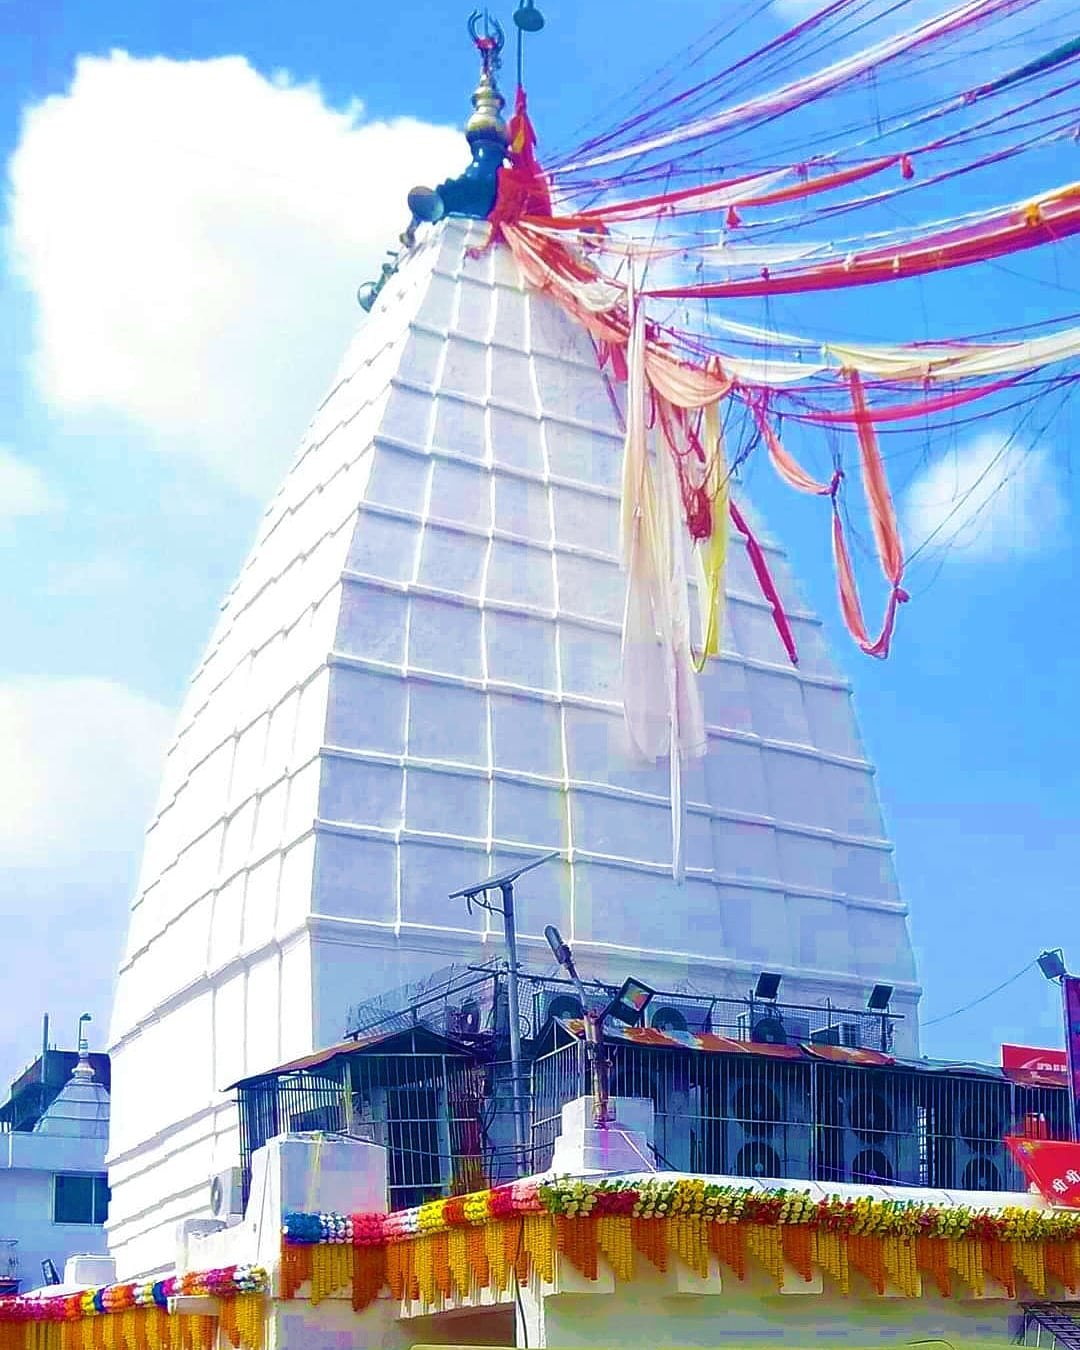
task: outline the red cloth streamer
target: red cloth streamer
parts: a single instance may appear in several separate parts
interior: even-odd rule
[[[891,405],[866,411],[866,416],[873,424],[905,420],[954,408],[1010,387],[1020,382],[1028,372],[1000,380],[973,389],[955,390],[906,404]],[[858,416],[852,411],[817,410],[800,413],[801,419],[808,422],[827,424],[854,424]]]
[[[805,493],[832,497],[832,544],[842,613],[848,630],[863,652],[882,659],[888,655],[898,606],[909,598],[901,588],[903,560],[894,510],[862,386],[857,373],[850,372],[854,409],[852,417],[859,431],[864,481],[883,570],[893,586],[882,630],[876,639],[871,638],[866,628],[837,501],[842,472],[837,468],[828,484],[818,481],[805,472],[783,446],[767,420],[767,410],[760,401],[751,405],[776,472],[790,486]]]
[[[753,402],[752,407],[756,422],[765,442],[773,466],[783,481],[796,490],[813,495],[834,495],[838,481],[838,474],[834,476],[832,484],[824,484],[810,477],[786,450],[769,424],[767,418],[767,411],[763,403]]]
[[[895,623],[897,606],[910,598],[897,584],[891,593],[881,631],[878,637],[872,641],[866,628],[838,508],[834,497],[832,541],[841,606],[846,626],[865,654],[882,659],[888,655]]]
[[[890,281],[987,261],[1067,238],[1080,232],[1080,189],[1072,186],[1024,208],[1002,212],[979,225],[926,234],[905,244],[856,253],[843,260],[836,259],[767,276],[736,278],[728,281],[661,288],[643,293],[654,298],[716,298],[814,292]]]
[[[510,164],[499,168],[496,201],[489,217],[493,239],[500,234],[502,225],[515,223],[525,216],[550,216],[552,208],[548,184],[535,154],[536,134],[527,111],[525,90],[519,86],[516,93],[515,110],[508,127]]]
[[[737,194],[738,186],[761,176],[757,173],[727,180],[720,180],[707,185],[620,202],[531,222],[548,228],[574,230],[601,222],[609,224],[662,215],[700,214],[717,208],[718,204],[710,199]],[[891,155],[833,171],[815,178],[805,177],[793,184],[738,198],[737,206],[741,208],[771,205],[806,198],[863,180],[899,163],[901,156]],[[718,206],[726,211],[726,220],[729,228],[741,224],[735,204]]]
[[[882,628],[878,637],[872,641],[866,629],[835,494],[833,498],[833,547],[842,611],[849,630],[865,654],[883,659],[888,655],[898,606],[910,598],[901,586],[904,567],[903,555],[895,513],[861,379],[857,371],[849,371],[849,377],[856,429],[860,448],[863,483],[869,506],[872,527],[883,572],[892,587]]]
[[[709,538],[713,527],[711,499],[703,471],[706,458],[700,439],[690,423],[687,410],[674,405],[667,399],[654,392],[653,403],[659,424],[676,469],[688,530],[694,541]],[[698,482],[693,481],[688,465],[689,461],[697,459],[699,467]]]
[[[793,633],[768,566],[764,553],[733,499],[729,499],[729,513],[734,526],[745,538],[747,552],[761,590],[771,607],[776,628],[793,665],[798,666],[798,655]]]
[[[873,530],[883,571],[887,579],[896,587],[902,579],[904,563],[895,511],[881,458],[876,435],[866,403],[861,378],[856,370],[849,373],[857,434],[861,453],[863,481],[869,505]]]

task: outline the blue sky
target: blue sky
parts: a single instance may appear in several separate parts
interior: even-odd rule
[[[84,1008],[104,1040],[111,983],[163,746],[186,682],[274,487],[358,317],[353,297],[403,225],[406,188],[455,169],[465,153],[458,134],[475,72],[460,5],[404,3],[366,12],[333,0],[249,5],[9,0],[0,10],[0,153],[7,166],[0,266],[0,796],[0,909],[6,932],[0,1074],[32,1058],[45,1010],[64,1044]],[[925,1020],[940,1018],[1015,973],[1044,946],[1064,945],[1078,963],[1075,868],[1080,644],[1074,613],[1076,487],[1069,459],[1076,418],[1069,404],[1025,444],[1015,477],[970,526],[957,516],[945,536],[951,546],[916,566],[892,659],[871,663],[852,649],[838,622],[824,504],[783,494],[760,463],[749,466],[748,488],[784,544],[854,686],[920,954]],[[529,52],[530,103],[542,144],[571,146],[611,102],[716,22],[708,0],[633,0],[614,6],[543,0],[548,26]],[[1049,258],[1026,257],[914,290],[907,284],[847,303],[791,301],[769,312],[777,327],[837,335],[943,335],[1080,310],[1067,282],[1077,246],[1066,243]],[[994,1060],[1002,1039],[1047,1046],[1062,1041],[1055,992],[1032,970],[997,998],[925,1032],[928,1054]],[[889,445],[895,482],[922,481],[900,504],[915,537],[959,481],[969,481],[1012,424],[1005,418],[930,441]],[[969,188],[999,201],[1076,176],[1074,149]],[[750,32],[765,41],[800,10],[760,6]],[[864,561],[872,617],[881,598]],[[1031,55],[1017,39],[1006,62]],[[969,209],[966,186],[952,206]]]

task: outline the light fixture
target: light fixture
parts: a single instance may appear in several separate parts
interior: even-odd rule
[[[868,999],[867,1005],[868,1011],[884,1013],[888,1010],[894,990],[893,986],[886,984],[874,984]]]
[[[1067,973],[1063,955],[1063,950],[1059,948],[1042,952],[1037,959],[1037,964],[1046,978],[1052,981],[1062,979]]]
[[[754,991],[753,997],[759,1001],[774,1002],[777,998],[782,978],[780,974],[768,972],[761,972],[758,977]]]
[[[358,289],[357,296],[357,301],[359,305],[365,312],[370,313],[378,297],[379,291],[375,283],[367,282]]]
[[[573,959],[572,952],[555,926],[549,924],[543,931],[556,962],[566,970],[574,985],[583,1010],[586,1053],[592,1070],[595,1096],[595,1124],[602,1128],[609,1124],[609,1103],[607,1066],[602,1043],[604,1019],[612,1012],[612,1005],[598,1013],[589,1009],[587,995]],[[628,980],[616,996],[617,1002],[624,993],[628,995],[627,1012],[641,992],[651,997],[651,991],[634,981]]]
[[[543,15],[535,6],[534,0],[522,0],[513,15],[514,24],[522,31],[533,33],[542,31],[545,21]]]
[[[560,966],[567,968],[573,962],[569,946],[564,942],[558,929],[553,925],[547,925],[544,930],[545,937],[556,961]]]
[[[603,1017],[610,1016],[627,1025],[633,1026],[639,1024],[646,1008],[654,995],[654,991],[640,982],[632,978],[628,978],[605,1010]]]

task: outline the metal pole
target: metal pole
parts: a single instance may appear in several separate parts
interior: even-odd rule
[[[508,979],[507,983],[511,1066],[511,1079],[515,1145],[518,1175],[524,1175],[526,1160],[526,1147],[523,1102],[521,1088],[521,1049],[519,1011],[518,968],[513,893],[513,882],[506,882],[501,887],[505,938],[508,956]]]
[[[600,1128],[605,1128],[611,1123],[606,1052],[603,1040],[603,1017],[587,1011],[585,1015],[587,1044],[592,1053],[595,1100],[594,1113],[595,1124]]]
[[[573,982],[582,1005],[585,1034],[586,1058],[592,1071],[594,1100],[594,1121],[598,1127],[607,1127],[610,1118],[607,1085],[606,1060],[604,1056],[602,1018],[589,1010],[587,1006],[587,995],[569,948],[564,947],[564,965]]]
[[[1072,1029],[1070,1015],[1068,984],[1068,973],[1061,975],[1060,984],[1062,993],[1063,1015],[1067,1070],[1067,1077],[1069,1089],[1069,1111],[1070,1137],[1075,1142],[1080,1142],[1080,1103],[1077,1098],[1080,1094],[1080,1082],[1075,1078],[1072,1047]]]

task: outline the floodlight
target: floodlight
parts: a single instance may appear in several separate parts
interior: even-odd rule
[[[610,1016],[628,1025],[638,1025],[648,1004],[654,995],[654,991],[640,982],[628,977],[605,1011],[604,1016]]]
[[[895,988],[887,984],[874,984],[868,999],[867,1006],[869,1011],[883,1013],[887,1011]]]
[[[1044,976],[1049,980],[1061,980],[1067,973],[1064,961],[1062,948],[1042,952],[1037,959],[1037,963]]]
[[[771,1002],[776,1000],[782,979],[780,974],[768,972],[761,972],[758,977],[754,992],[754,999]]]

